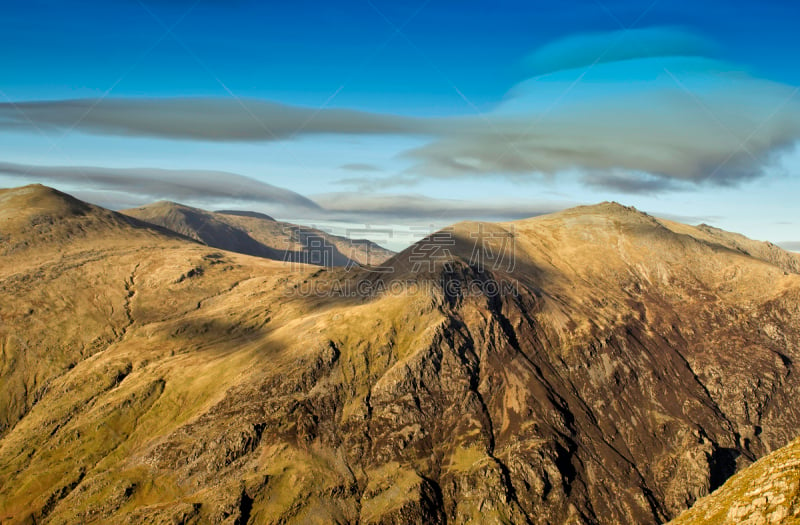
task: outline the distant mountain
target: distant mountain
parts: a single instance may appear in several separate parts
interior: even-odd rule
[[[800,438],[788,445],[768,455],[735,475],[714,493],[699,500],[693,508],[683,513],[671,523],[675,525],[711,525],[774,524],[795,525],[800,524]]]
[[[168,203],[159,212],[179,234],[37,187],[0,192],[0,523],[413,523],[656,524],[676,517],[738,472],[797,437],[800,426],[800,306],[800,276],[795,270],[797,257],[731,234],[665,221],[611,202],[536,218],[503,224],[464,222],[435,233],[374,268],[326,268],[291,264],[201,245],[186,235],[249,233],[239,222],[210,222]],[[759,477],[753,490],[779,495],[779,486]]]
[[[315,229],[278,221],[264,214],[244,211],[227,211],[211,212],[166,201],[161,201],[150,205],[122,211],[126,215],[166,228],[216,248],[276,260],[301,262],[323,266],[350,266],[354,264],[380,264],[394,253],[368,241],[341,237]]]
[[[249,211],[235,210],[217,210],[216,213],[236,216],[247,217],[266,220],[269,221],[275,221],[275,219],[268,215],[261,213]]]

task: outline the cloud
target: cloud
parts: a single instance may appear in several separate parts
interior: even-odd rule
[[[346,109],[316,109],[250,99],[180,98],[140,99],[120,99],[108,98],[4,103],[0,103],[0,128],[16,126],[27,123],[40,127],[55,127],[61,129],[74,129],[85,133],[129,136],[216,141],[254,141],[288,139],[303,134],[404,134],[424,132],[428,124],[419,119],[390,115],[383,115]]]
[[[383,176],[372,176],[350,177],[339,179],[334,182],[337,184],[349,186],[361,192],[373,192],[401,186],[408,187],[416,185],[423,180],[418,174],[411,173],[407,171]]]
[[[732,71],[731,65],[705,59],[669,58],[626,59],[625,64],[611,63],[595,67],[587,73],[556,73],[545,80],[526,81],[515,87],[509,99],[485,117],[484,126],[465,126],[403,155],[415,162],[414,171],[429,177],[449,178],[467,175],[554,176],[578,169],[592,174],[585,179],[592,186],[615,190],[659,191],[675,189],[671,182],[720,185],[730,185],[763,175],[800,139],[800,109],[794,88]],[[643,172],[651,176],[645,182],[636,176]]]
[[[781,155],[800,141],[800,100],[794,87],[755,77],[735,65],[715,60],[713,43],[682,28],[654,28],[573,35],[542,47],[529,56],[528,65],[535,76],[512,87],[504,100],[491,110],[479,116],[417,118],[340,109],[316,109],[264,101],[196,98],[75,100],[0,104],[0,128],[18,129],[31,123],[41,128],[73,129],[87,133],[211,141],[255,141],[286,140],[305,134],[400,135],[427,138],[426,144],[398,154],[411,167],[388,177],[373,176],[371,164],[349,163],[340,168],[364,174],[340,181],[368,191],[427,178],[502,177],[558,177],[577,171],[584,174],[583,183],[590,187],[625,193],[656,193],[706,185],[729,186],[767,174]]]
[[[631,194],[650,194],[661,193],[667,191],[675,191],[686,188],[670,178],[655,176],[644,173],[614,172],[591,172],[584,175],[581,179],[584,184],[590,187],[612,190],[620,193]]]
[[[111,191],[84,189],[81,186],[76,189],[65,192],[83,201],[95,204],[113,210],[121,210],[138,207],[159,199],[150,198],[119,191]]]
[[[111,206],[115,200],[133,204],[136,196],[142,201],[165,199],[185,201],[220,202],[235,200],[245,203],[264,203],[308,210],[319,210],[319,206],[311,200],[297,193],[244,176],[227,172],[194,170],[171,170],[148,168],[133,168],[127,169],[92,167],[26,165],[0,162],[0,174],[29,179],[50,184],[75,185],[85,193],[88,185],[96,197],[105,196],[100,203]],[[114,192],[127,194],[113,196]]]
[[[577,203],[566,201],[527,201],[503,200],[502,202],[443,199],[411,194],[372,194],[356,192],[336,192],[327,194],[313,195],[314,199],[333,217],[343,220],[404,220],[425,221],[432,220],[450,222],[460,220],[514,220],[536,216],[561,210]]]
[[[542,46],[527,57],[526,64],[534,75],[543,75],[558,71],[585,67],[593,65],[641,58],[664,57],[696,57],[709,56],[716,53],[716,45],[711,41],[682,28],[672,27],[655,27],[571,35]]]
[[[785,241],[787,242],[782,242],[777,244],[783,249],[791,251],[800,252],[800,241]]]
[[[351,171],[364,172],[378,172],[382,171],[381,168],[371,164],[363,163],[350,163],[339,166],[339,169]]]

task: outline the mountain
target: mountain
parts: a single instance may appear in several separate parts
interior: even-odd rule
[[[166,228],[215,248],[276,260],[300,262],[325,266],[347,266],[355,264],[381,264],[394,253],[366,240],[346,238],[329,234],[319,230],[277,221],[267,215],[244,211],[225,211],[211,212],[166,201],[161,201],[147,206],[122,211],[122,213],[140,220]]]
[[[10,255],[17,251],[37,247],[52,252],[54,247],[71,243],[77,239],[90,236],[99,231],[112,231],[121,236],[148,238],[156,232],[171,237],[177,237],[174,233],[143,222],[81,201],[71,196],[41,185],[31,185],[13,189],[0,189],[0,214],[1,240],[0,255]]]
[[[228,215],[247,217],[266,220],[267,221],[275,221],[275,219],[268,215],[262,213],[249,211],[237,210],[217,210],[216,213]]]
[[[674,231],[691,235],[696,238],[714,244],[718,244],[725,247],[773,264],[789,272],[800,273],[800,256],[782,249],[778,246],[768,242],[761,242],[752,240],[740,234],[732,233],[704,224],[694,227],[688,227],[679,223],[667,221],[661,221]]]
[[[675,525],[734,525],[746,523],[780,524],[793,525],[800,524],[800,438],[763,458],[730,479],[719,489],[709,496],[703,498],[690,510],[685,512],[671,523]]]
[[[224,252],[75,201],[60,194],[46,206],[29,210],[14,189],[0,204],[1,236],[14,238],[14,247],[0,262],[0,523],[465,523],[469,521],[548,524],[662,523],[677,516],[748,465],[800,435],[800,379],[794,368],[800,357],[800,283],[795,256],[734,236],[670,222],[610,202],[511,223],[461,223],[427,237],[376,268],[322,268]],[[51,216],[49,230],[29,226]]]
[[[131,322],[130,312],[136,268],[144,259],[157,260],[160,253],[168,253],[172,262],[186,265],[173,256],[178,253],[189,255],[205,249],[200,244],[168,230],[145,223],[124,215],[85,203],[58,191],[38,184],[0,192],[0,329],[0,436],[4,435],[29,411],[52,379],[66,372],[73,366],[123,336]]]

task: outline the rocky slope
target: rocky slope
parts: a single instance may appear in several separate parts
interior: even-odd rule
[[[685,512],[672,522],[675,525],[699,525],[703,524],[730,525],[800,524],[800,438],[785,447],[763,458],[734,476],[710,496],[703,498],[691,509]]]
[[[361,239],[351,239],[326,233],[320,230],[277,221],[267,215],[247,212],[229,211],[211,212],[166,201],[161,201],[150,205],[122,211],[122,213],[149,223],[163,227],[201,242],[211,247],[275,260],[298,262],[323,266],[348,266],[356,264],[370,265],[381,264],[394,253],[369,241]]]
[[[288,264],[220,251],[134,224],[102,223],[118,216],[102,210],[29,213],[15,190],[0,203],[0,235],[16,243],[0,263],[0,393],[6,401],[0,407],[0,523],[469,523],[659,523],[672,519],[746,465],[793,440],[800,430],[800,381],[793,368],[800,357],[800,281],[793,254],[737,248],[704,230],[657,219],[632,209],[609,203],[507,224],[462,223],[434,235],[372,269],[330,269]],[[44,213],[61,232],[82,229],[53,248],[42,240],[55,236],[32,225]]]

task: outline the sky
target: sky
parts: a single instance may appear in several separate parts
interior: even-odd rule
[[[612,199],[667,218],[712,225],[800,250],[800,178],[800,73],[796,32],[800,3],[785,1],[586,0],[565,3],[528,1],[359,0],[338,2],[221,0],[9,1],[0,4],[0,188],[40,182],[117,210],[165,199],[211,209],[248,209],[339,233],[355,225],[403,233],[375,240],[397,250],[432,229],[465,219],[511,220]]]

